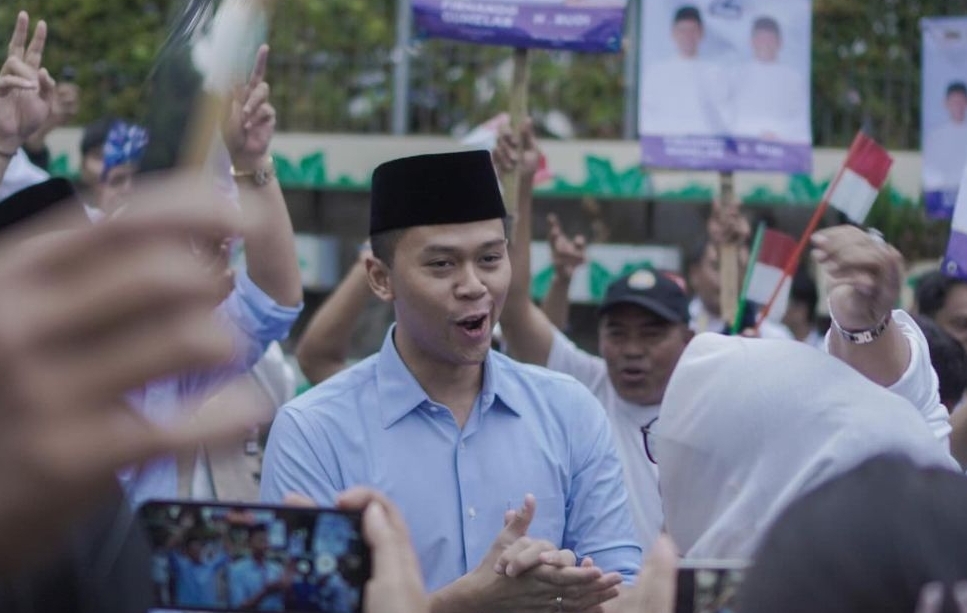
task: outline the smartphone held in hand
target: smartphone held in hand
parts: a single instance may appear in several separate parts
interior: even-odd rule
[[[738,606],[736,596],[749,563],[741,560],[685,560],[680,562],[677,576],[676,613],[731,613],[736,611]]]
[[[170,501],[151,501],[139,508],[139,520],[152,545],[152,578],[157,608],[170,610],[323,612],[332,613],[360,613],[365,583],[371,574],[369,547],[362,541],[361,514],[328,509]]]

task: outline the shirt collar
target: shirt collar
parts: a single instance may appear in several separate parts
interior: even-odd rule
[[[383,428],[388,428],[412,411],[431,401],[425,391],[402,360],[393,340],[396,324],[393,324],[387,333],[379,354],[377,364],[377,393]],[[494,351],[489,350],[485,359],[483,379],[479,402],[483,412],[494,406],[502,406],[520,416],[519,407],[523,406],[523,400],[516,386],[510,380]],[[501,400],[495,404],[496,398]]]

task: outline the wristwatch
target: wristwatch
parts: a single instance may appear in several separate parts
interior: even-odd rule
[[[233,165],[231,168],[231,174],[234,179],[249,178],[256,186],[261,187],[266,185],[276,177],[276,172],[274,160],[271,156],[258,168],[251,171],[237,171]]]

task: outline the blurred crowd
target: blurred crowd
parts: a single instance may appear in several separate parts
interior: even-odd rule
[[[542,154],[531,124],[503,133],[493,151],[464,151],[388,161],[373,170],[369,243],[285,356],[282,347],[304,304],[291,220],[270,152],[277,122],[266,72],[268,47],[258,49],[249,78],[234,87],[204,167],[142,174],[138,168],[153,135],[130,118],[105,117],[83,128],[77,181],[50,175],[47,136],[77,116],[78,86],[55,82],[43,64],[48,24],[19,14],[0,76],[0,471],[0,611],[139,611],[161,601],[172,607],[282,610],[298,598],[299,553],[276,541],[264,523],[228,517],[211,524],[187,514],[144,533],[135,510],[146,501],[162,499],[332,507],[360,512],[373,563],[361,604],[369,613],[442,613],[451,610],[672,613],[678,559],[743,560],[751,564],[737,600],[739,611],[967,611],[967,523],[962,512],[967,494],[967,282],[933,270],[918,279],[914,304],[899,308],[906,264],[901,253],[864,228],[842,224],[816,233],[792,283],[783,320],[758,321],[752,308],[736,335],[721,303],[722,255],[735,250],[742,268],[750,264],[751,222],[736,203],[715,202],[705,228],[696,228],[683,271],[641,268],[612,282],[598,308],[598,351],[586,352],[568,338],[571,277],[586,260],[587,241],[547,219],[555,276],[540,304],[531,297],[532,185]],[[390,304],[395,317],[377,354],[351,365],[352,330],[368,301]],[[497,173],[518,173],[518,194],[501,194]],[[357,603],[331,597],[324,610],[352,610]],[[295,397],[300,373],[313,388]],[[330,586],[349,571],[334,564]]]

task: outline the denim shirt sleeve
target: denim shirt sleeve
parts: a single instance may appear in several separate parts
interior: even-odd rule
[[[302,309],[302,305],[291,307],[279,305],[250,279],[245,270],[236,271],[234,290],[218,308],[218,315],[227,322],[235,338],[235,354],[231,362],[222,367],[208,371],[191,373],[183,377],[181,393],[188,397],[202,395],[253,367],[258,361],[272,342],[284,340]]]

